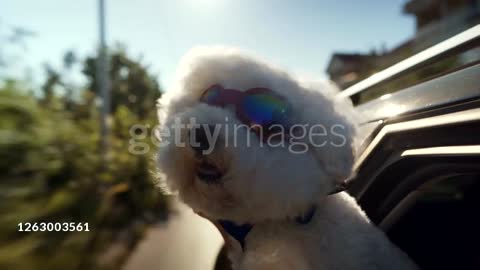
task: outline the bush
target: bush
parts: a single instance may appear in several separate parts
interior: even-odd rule
[[[50,96],[48,100],[23,92],[19,84],[11,83],[0,89],[0,169],[2,173],[0,186],[0,269],[117,269],[141,237],[148,225],[164,220],[167,216],[167,202],[164,196],[153,187],[149,156],[136,156],[128,152],[128,129],[135,123],[155,123],[152,113],[141,119],[125,106],[119,105],[111,118],[110,149],[106,160],[102,159],[99,144],[99,122],[94,104],[83,101],[72,105],[59,96]],[[18,232],[19,222],[62,222],[88,223],[90,232]]]

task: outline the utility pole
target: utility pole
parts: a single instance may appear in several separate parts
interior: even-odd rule
[[[100,124],[101,152],[104,162],[106,162],[108,158],[109,142],[108,138],[109,132],[109,124],[108,120],[110,109],[110,92],[109,69],[109,62],[106,42],[105,21],[105,0],[99,0],[98,4],[99,34],[99,44],[97,62],[97,81],[100,95],[102,100],[101,105]]]

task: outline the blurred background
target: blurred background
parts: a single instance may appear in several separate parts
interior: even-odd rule
[[[212,269],[223,240],[213,227],[155,187],[154,146],[149,135],[141,138],[151,151],[132,153],[130,141],[136,134],[133,125],[143,125],[149,133],[156,123],[155,102],[174,81],[175,68],[180,58],[189,48],[199,45],[229,45],[249,50],[302,76],[331,79],[343,89],[393,64],[475,25],[480,21],[478,0],[392,0],[388,1],[264,0],[181,0],[171,1],[135,0],[88,0],[80,1],[44,0],[0,0],[0,269]],[[360,104],[477,59],[480,54],[477,49],[441,61],[409,76],[394,80],[377,89],[352,97],[355,103]],[[89,223],[90,232],[18,232],[19,222],[62,222]]]

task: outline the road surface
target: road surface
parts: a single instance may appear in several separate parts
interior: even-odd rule
[[[167,223],[160,225],[149,230],[144,238],[139,244],[134,252],[124,266],[123,270],[206,270],[213,269],[216,257],[220,249],[223,244],[223,240],[220,234],[212,224],[200,217],[194,214],[192,210],[182,204],[178,203],[174,206],[177,210],[177,214],[171,217]]]

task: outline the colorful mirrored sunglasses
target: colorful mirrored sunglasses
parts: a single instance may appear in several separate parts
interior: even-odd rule
[[[206,89],[200,99],[200,101],[213,106],[224,107],[233,105],[238,119],[249,126],[261,127],[264,134],[273,133],[272,125],[281,125],[287,132],[289,117],[291,113],[291,107],[284,97],[277,95],[273,90],[266,88],[253,88],[243,91],[232,89],[227,89],[218,84],[215,84]]]

